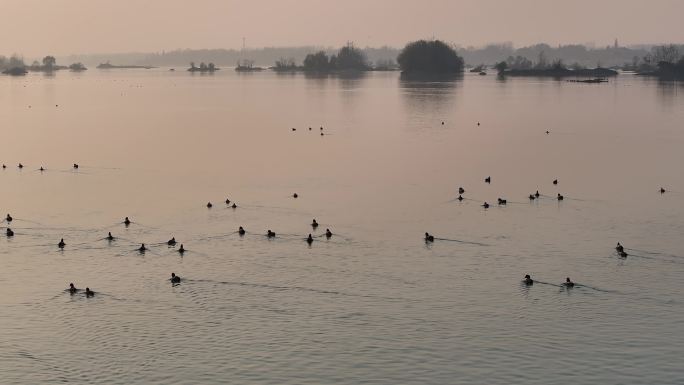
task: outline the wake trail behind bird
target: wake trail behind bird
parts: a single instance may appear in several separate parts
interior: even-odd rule
[[[434,237],[435,241],[440,240],[440,241],[444,241],[455,242],[465,244],[469,244],[481,246],[491,246],[491,245],[478,242],[468,241],[460,240],[456,239],[442,238]]]
[[[191,283],[209,283],[217,285],[225,285],[249,287],[260,288],[278,291],[297,291],[310,292],[320,294],[335,295],[351,297],[376,298],[382,298],[390,300],[397,300],[402,298],[382,297],[371,295],[349,293],[333,290],[317,289],[300,286],[286,286],[266,284],[254,283],[239,281],[219,281],[204,279],[192,279],[184,278],[182,282]]]

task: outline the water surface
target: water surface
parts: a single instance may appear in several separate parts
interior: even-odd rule
[[[684,274],[684,172],[684,130],[684,85],[622,75],[607,84],[582,84],[525,78],[505,80],[471,75],[443,81],[402,80],[397,73],[374,73],[359,77],[308,77],[303,75],[239,74],[225,70],[209,76],[159,70],[99,71],[0,78],[0,164],[0,214],[11,213],[14,238],[0,237],[0,375],[3,383],[69,383],[416,384],[546,384],[572,381],[576,384],[674,384],[683,382],[684,310],[680,287]],[[93,298],[65,293],[69,282],[97,291]],[[189,250],[182,256],[164,242],[173,236]],[[618,241],[627,246],[628,258],[618,258],[613,247]],[[557,286],[568,276],[580,285],[569,291]],[[531,287],[520,286],[524,273],[540,281]],[[171,271],[185,279],[178,287],[168,282]],[[432,245],[422,241],[426,230],[438,238]],[[143,241],[150,248],[144,255],[135,250]],[[530,202],[527,197],[539,189],[541,199]],[[273,240],[263,236],[269,228],[279,235]],[[310,247],[303,239],[311,232],[316,239]],[[224,205],[227,198],[238,203],[236,210]],[[322,235],[328,227],[335,234],[329,241]],[[103,239],[109,231],[118,239],[112,243]],[[248,231],[244,238],[235,233],[240,225]],[[498,197],[509,200],[503,208],[495,204]],[[126,215],[134,222],[127,228],[121,222]],[[309,225],[315,217],[321,225],[314,231]],[[67,244],[63,251],[56,247],[61,237]],[[455,200],[462,185],[465,201]]]

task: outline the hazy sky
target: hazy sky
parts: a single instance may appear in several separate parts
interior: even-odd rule
[[[401,45],[410,40],[435,37],[465,46],[510,41],[517,46],[540,42],[559,43],[595,43],[600,46],[610,44],[616,36],[621,44],[675,42],[684,42],[684,0],[416,0],[164,0],[0,0],[0,54],[20,53],[30,57],[48,54],[97,53],[170,50],[180,48],[239,48],[245,36],[249,47],[307,45],[338,46],[350,40],[360,46]]]

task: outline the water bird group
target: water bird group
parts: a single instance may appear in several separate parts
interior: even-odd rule
[[[529,274],[526,274],[523,280],[523,284],[527,286],[532,286],[534,283],[534,281]],[[568,277],[567,277],[565,282],[563,282],[560,286],[568,288],[571,288],[575,286],[575,283],[571,281],[572,280]]]
[[[70,283],[68,289],[67,289],[70,294],[71,295],[77,294],[76,293],[80,290],[75,287],[74,283]],[[88,287],[87,286],[84,293],[86,297],[93,297],[95,294],[95,292],[93,291]]]

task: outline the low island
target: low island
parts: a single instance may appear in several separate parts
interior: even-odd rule
[[[279,59],[271,69],[277,72],[298,72],[326,74],[337,73],[356,73],[374,70],[362,51],[354,47],[353,43],[349,43],[335,54],[329,55],[324,51],[307,54],[301,66],[296,65],[294,59]]]
[[[216,71],[220,69],[215,66],[215,64],[211,62],[207,64],[203,62],[200,63],[199,67],[194,64],[196,63],[192,62],[191,61],[190,66],[191,67],[186,70],[193,73],[195,72],[206,73],[212,73]]]
[[[548,63],[542,51],[536,64],[529,59],[522,57],[509,57],[506,61],[502,61],[496,64],[495,67],[500,77],[512,76],[513,77],[547,77],[559,79],[564,78],[588,78],[590,79],[578,80],[578,82],[593,83],[601,83],[607,81],[606,78],[618,75],[617,71],[611,69],[599,67],[595,68],[587,68],[576,66],[569,68],[560,60],[556,60],[551,63]]]
[[[114,65],[107,61],[107,62],[99,64],[96,68],[101,69],[148,69],[157,68],[152,66],[138,65]]]
[[[27,74],[29,71],[34,72],[42,72],[47,74],[51,74],[57,71],[67,69],[74,71],[82,71],[88,69],[81,63],[74,63],[69,66],[58,65],[54,56],[47,55],[40,62],[37,60],[33,61],[31,65],[26,65],[23,60],[23,59],[17,56],[12,56],[7,62],[4,57],[0,57],[0,70],[2,70],[2,74],[5,74],[13,76],[19,76]]]

